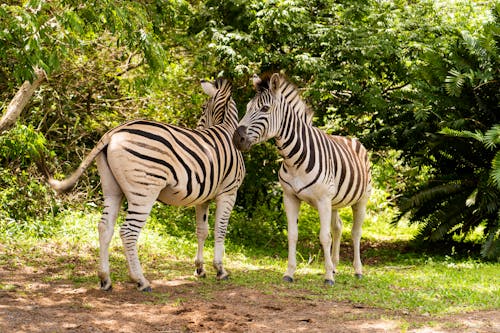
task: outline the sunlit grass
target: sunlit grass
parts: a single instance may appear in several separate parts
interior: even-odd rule
[[[351,258],[342,258],[334,287],[330,288],[323,285],[323,257],[321,252],[305,256],[299,253],[295,284],[282,283],[282,277],[287,265],[286,256],[247,247],[227,241],[224,263],[231,276],[230,281],[216,282],[215,271],[212,267],[213,249],[210,241],[204,250],[208,278],[199,280],[193,277],[196,248],[196,235],[182,237],[169,235],[165,225],[150,221],[143,230],[139,242],[139,256],[148,279],[165,281],[188,278],[201,296],[210,300],[212,293],[223,290],[228,286],[242,286],[259,290],[263,293],[285,295],[299,292],[302,298],[321,300],[346,301],[359,305],[405,312],[434,315],[476,310],[500,308],[500,264],[483,262],[471,259],[459,260],[448,257],[435,257],[413,253],[399,254],[397,248],[383,246],[366,252],[363,257],[379,256],[380,260],[374,264],[364,264],[364,279],[355,279]],[[33,271],[47,271],[43,282],[70,281],[76,285],[97,286],[98,235],[97,226],[100,216],[98,212],[65,213],[57,223],[52,223],[55,229],[49,238],[41,239],[27,233],[19,233],[14,236],[3,233],[0,237],[0,265],[11,268],[28,267]],[[374,219],[370,217],[365,226],[364,240],[385,244],[393,242],[404,242],[412,230],[397,227],[395,231],[384,231],[389,228],[388,221]],[[128,281],[126,263],[118,231],[119,221],[109,250],[113,281]],[[157,302],[173,302],[158,295]],[[14,287],[0,284],[0,289],[7,290]]]
[[[385,197],[387,193],[380,189],[374,188],[367,210],[367,214],[362,228],[363,238],[374,241],[381,241],[398,242],[411,240],[418,231],[418,225],[409,225],[403,220],[396,225],[390,224],[395,216],[394,208],[390,206]],[[306,204],[302,204],[299,219],[299,234],[300,232],[300,226],[306,224],[314,232],[319,233],[319,218],[317,210]],[[352,212],[351,208],[341,208],[339,212],[343,225],[343,238],[349,241],[351,237],[352,219]]]

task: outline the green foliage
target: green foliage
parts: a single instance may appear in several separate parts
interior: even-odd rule
[[[103,1],[83,4],[73,1],[56,2],[46,1],[10,2],[0,5],[0,106],[0,111],[4,110],[22,81],[32,78],[33,67],[41,67],[47,72],[48,78],[36,93],[22,115],[16,127],[0,136],[1,193],[0,198],[1,220],[29,225],[52,214],[56,214],[64,207],[78,207],[85,202],[99,201],[98,178],[94,168],[81,180],[76,194],[69,197],[57,197],[45,186],[33,163],[42,155],[54,171],[66,174],[74,170],[88,151],[107,130],[126,120],[145,117],[185,125],[196,123],[203,98],[198,80],[207,74],[199,75],[185,50],[192,42],[182,33],[177,33],[176,29],[185,27],[184,17],[189,12],[186,2],[170,2],[154,3]]]
[[[154,70],[162,70],[165,52],[154,31],[157,27],[153,25],[158,20],[152,20],[147,6],[138,2],[120,1],[103,1],[91,2],[83,4],[77,1],[54,2],[41,0],[33,0],[24,3],[4,4],[0,5],[0,55],[3,60],[0,67],[4,70],[12,73],[18,84],[23,81],[33,77],[33,68],[37,66],[42,68],[49,74],[61,68],[62,61],[72,56],[74,51],[96,47],[99,38],[109,32],[116,37],[116,44],[121,47],[125,47],[133,51],[141,51],[149,67]],[[162,10],[166,12],[173,7],[169,2],[168,6]]]
[[[155,204],[151,213],[150,223],[157,225],[161,225],[162,232],[173,237],[191,237],[195,235],[196,223],[194,208],[188,209],[184,207],[178,207],[159,204]]]
[[[0,137],[0,159],[2,163],[0,167],[0,208],[0,223],[5,223],[4,227],[10,230],[30,230],[37,228],[37,224],[32,222],[38,217],[42,217],[47,214],[53,214],[58,208],[48,189],[41,183],[39,178],[33,178],[34,169],[31,162],[40,159],[40,155],[51,156],[46,147],[46,141],[43,135],[31,126],[18,124]],[[38,231],[42,236],[47,233],[42,227]]]
[[[228,228],[228,234],[227,238],[232,242],[244,246],[255,248],[260,248],[278,254],[283,254],[287,246],[286,229],[286,219],[282,205],[281,194],[274,196],[266,196],[269,200],[264,204],[255,206],[250,212],[239,207],[232,214]]]
[[[500,187],[500,163],[497,162],[500,160],[500,150],[496,147],[500,142],[499,138],[500,132],[500,125],[495,125],[484,134],[477,130],[474,132],[462,130],[462,131],[446,128],[441,131],[441,133],[459,138],[473,139],[483,144],[485,148],[496,151],[495,155],[491,162],[491,168],[489,169],[489,177],[490,182],[480,187],[475,189],[467,199],[465,203],[467,207],[471,207],[476,210],[480,209],[484,211],[483,216],[489,215],[492,222],[488,220],[485,232],[486,236],[486,240],[483,245],[481,253],[486,257],[491,258],[498,258],[500,255],[500,208],[498,203],[500,199],[499,191]],[[482,201],[478,209],[477,200],[478,193],[487,191],[488,193]],[[488,169],[484,168],[481,172],[486,173]]]
[[[491,259],[498,259],[500,251],[500,222],[498,218],[500,210],[500,192],[498,187],[497,148],[498,125],[499,119],[500,87],[498,83],[499,73],[498,36],[498,12],[494,12],[493,20],[483,26],[483,30],[474,36],[466,31],[456,32],[458,42],[450,47],[451,57],[447,59],[449,71],[443,81],[448,97],[434,93],[430,95],[434,99],[433,114],[424,120],[415,119],[412,126],[421,126],[427,130],[416,135],[425,140],[420,148],[414,149],[405,144],[401,145],[407,159],[413,163],[424,163],[432,167],[432,176],[412,190],[407,191],[399,203],[402,215],[409,212],[411,221],[422,225],[420,237],[432,241],[445,241],[455,235],[465,236],[474,232],[478,227],[482,228],[484,234],[482,254]],[[426,89],[424,93],[430,93],[432,89]]]
[[[46,147],[46,140],[44,136],[30,125],[26,126],[26,125],[17,124],[14,128],[0,136],[0,156],[3,160],[12,165],[19,165],[23,167],[29,166],[33,160],[37,160],[42,156],[50,156],[49,152]]]
[[[24,170],[17,168],[10,168],[8,169],[0,168],[0,206],[0,229],[12,230],[27,230],[38,229],[37,224],[38,219],[43,219],[46,217],[55,215],[59,210],[61,205],[53,196],[39,178],[33,178],[34,169]],[[50,234],[46,229],[42,228],[41,235]]]

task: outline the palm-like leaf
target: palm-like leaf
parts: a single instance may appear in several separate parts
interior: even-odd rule
[[[446,77],[445,82],[445,88],[448,94],[452,96],[460,96],[463,87],[465,82],[465,75],[463,74],[459,71],[455,69],[453,69],[449,71],[449,75]]]
[[[497,152],[493,160],[492,161],[492,168],[490,174],[492,181],[496,187],[500,189],[500,151],[498,152]]]

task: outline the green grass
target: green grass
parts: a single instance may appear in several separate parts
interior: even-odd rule
[[[421,314],[439,315],[475,310],[500,309],[500,264],[483,262],[475,259],[458,259],[447,256],[432,256],[401,249],[414,229],[403,226],[393,229],[384,221],[370,219],[366,225],[363,241],[378,245],[362,253],[365,277],[360,280],[354,278],[350,258],[342,258],[334,287],[328,288],[323,285],[323,265],[321,253],[313,255],[302,254],[298,256],[298,266],[295,283],[289,284],[280,281],[286,266],[286,256],[279,255],[268,249],[254,249],[227,242],[226,247],[225,265],[232,275],[228,282],[215,282],[215,273],[211,265],[213,250],[209,242],[204,252],[209,277],[197,282],[198,293],[209,299],[213,292],[221,290],[229,285],[251,287],[269,294],[281,294],[300,293],[303,297],[318,300],[346,301],[364,306]],[[14,269],[18,267],[29,267],[33,270],[48,269],[50,273],[45,277],[45,281],[68,280],[77,285],[97,284],[96,272],[98,253],[97,223],[100,217],[96,211],[81,213],[68,213],[60,215],[57,222],[51,221],[52,229],[49,237],[41,238],[30,232],[2,232],[0,236],[0,265]],[[139,253],[146,276],[152,280],[172,280],[193,275],[196,249],[196,235],[181,237],[168,236],[165,225],[150,222],[141,234]],[[117,231],[110,248],[113,281],[128,281],[126,265],[119,236]],[[164,295],[155,295],[157,302],[173,302]],[[0,284],[0,290],[10,290],[16,286]],[[349,239],[349,231],[346,231],[345,238]],[[348,221],[345,228],[349,230]]]

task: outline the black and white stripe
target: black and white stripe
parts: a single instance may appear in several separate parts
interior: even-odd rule
[[[326,283],[333,284],[333,277],[339,258],[339,250],[342,225],[337,209],[352,205],[354,219],[352,232],[354,251],[354,266],[356,275],[361,277],[362,271],[359,249],[362,224],[365,216],[366,204],[371,192],[371,181],[369,160],[367,151],[358,140],[339,136],[330,136],[312,125],[312,113],[301,98],[298,89],[279,74],[275,74],[270,77],[264,78],[254,77],[254,85],[257,95],[248,103],[246,116],[241,120],[232,140],[239,150],[247,150],[253,145],[274,137],[277,148],[284,161],[278,176],[284,191],[284,202],[288,220],[289,256],[288,270],[285,274],[285,280],[292,281],[296,267],[295,250],[297,239],[297,220],[300,203],[304,200],[319,210],[321,224],[320,238],[325,254]],[[332,243],[331,233],[333,227],[333,259],[330,251]]]
[[[100,265],[99,274],[102,289],[108,290],[112,287],[109,272],[109,245],[123,197],[128,201],[128,209],[125,221],[120,229],[131,278],[137,282],[139,290],[151,290],[150,283],[143,275],[137,252],[137,240],[155,201],[178,206],[195,206],[197,225],[198,250],[195,262],[197,276],[204,276],[203,246],[208,234],[208,203],[211,199],[216,201],[214,265],[218,279],[227,278],[227,272],[223,269],[224,240],[230,214],[236,199],[237,191],[243,180],[245,172],[242,155],[233,145],[232,138],[238,119],[236,106],[231,97],[231,85],[229,81],[220,79],[213,83],[202,81],[202,88],[210,97],[203,107],[204,112],[196,130],[145,120],[137,120],[126,123],[106,133],[96,146],[81,164],[77,171],[65,180],[59,181],[49,178],[49,182],[57,191],[66,191],[73,187],[80,176],[95,158],[99,170],[104,198],[104,211],[99,225],[100,245]]]

